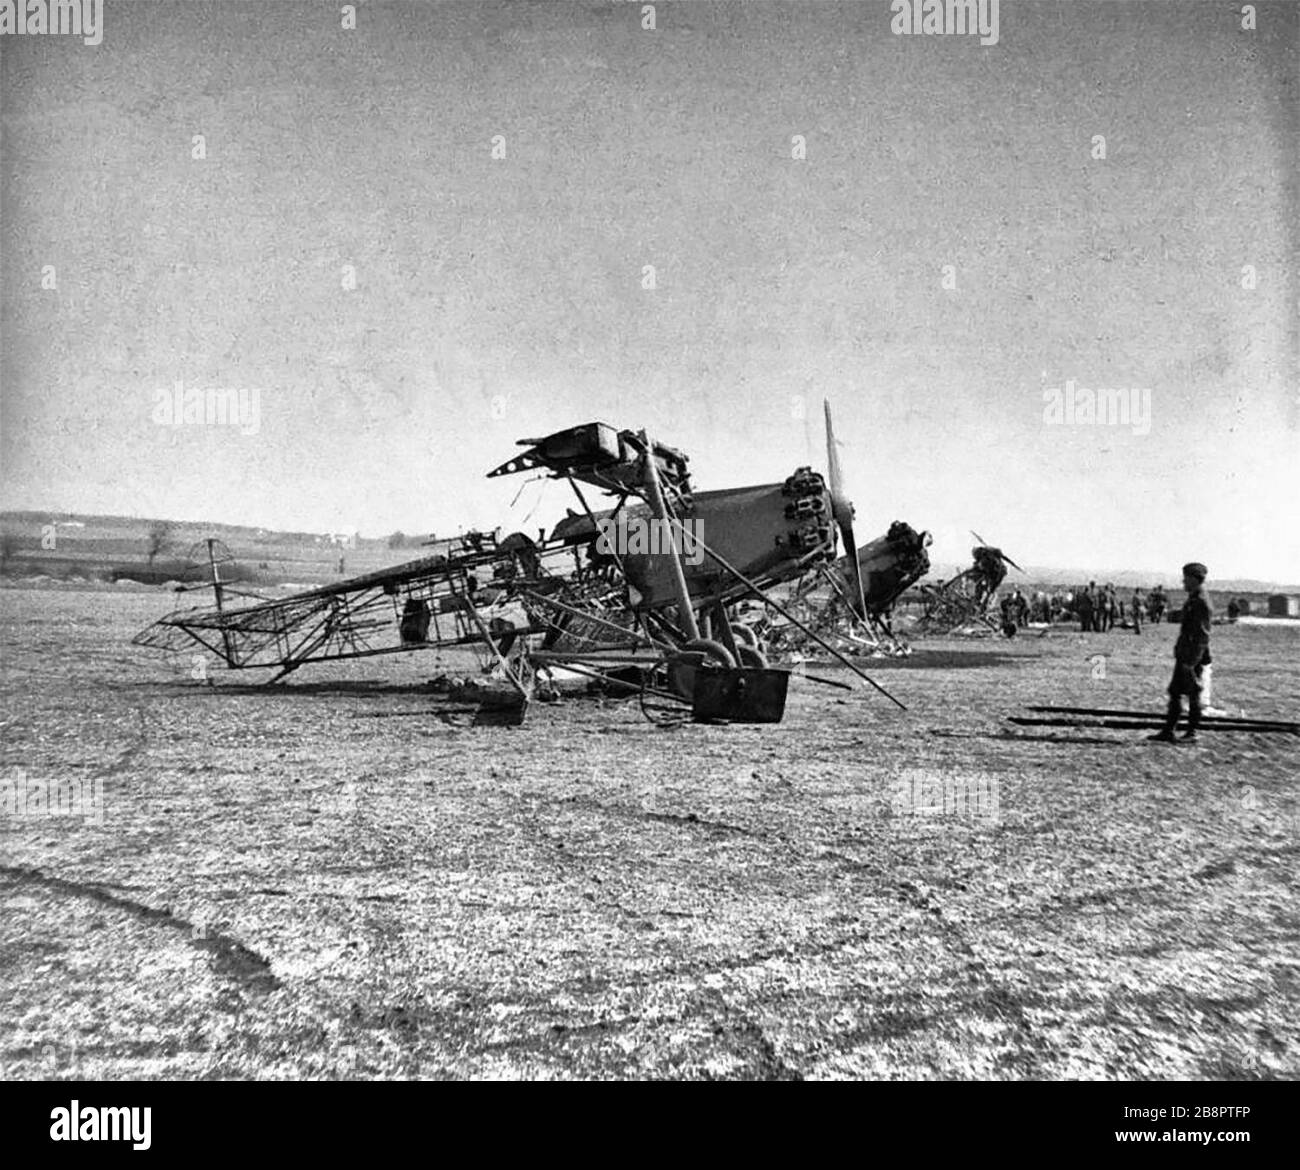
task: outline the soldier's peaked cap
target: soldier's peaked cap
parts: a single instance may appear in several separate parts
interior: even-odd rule
[[[1183,573],[1194,577],[1202,581],[1207,577],[1208,571],[1205,565],[1197,562],[1192,562],[1183,566]]]

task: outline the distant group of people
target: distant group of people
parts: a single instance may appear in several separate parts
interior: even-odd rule
[[[1078,620],[1082,632],[1107,632],[1119,625],[1127,625],[1140,635],[1143,620],[1157,624],[1163,621],[1168,609],[1168,599],[1161,584],[1154,586],[1146,596],[1141,589],[1134,589],[1128,602],[1122,599],[1112,582],[1099,587],[1093,580],[1088,585],[1071,591],[1036,592],[1029,598],[1017,587],[999,600],[1003,630],[1008,633],[1027,627],[1031,621],[1046,624],[1067,620]]]
[[[1082,631],[1106,632],[1112,628],[1120,614],[1120,605],[1113,583],[1100,588],[1092,581],[1076,595],[1075,608]]]
[[[1161,585],[1155,585],[1145,599],[1141,589],[1135,588],[1128,604],[1119,598],[1114,585],[1109,583],[1099,588],[1094,580],[1074,595],[1073,608],[1082,632],[1108,632],[1117,624],[1129,624],[1136,634],[1140,634],[1143,618],[1156,625],[1163,620],[1168,607],[1168,600]]]

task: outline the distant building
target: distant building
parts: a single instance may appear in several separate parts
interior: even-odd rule
[[[1270,616],[1300,616],[1300,597],[1282,594],[1269,595],[1268,602],[1268,612]]]

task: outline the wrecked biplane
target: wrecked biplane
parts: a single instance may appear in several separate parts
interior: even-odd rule
[[[911,648],[895,634],[892,624],[892,612],[900,597],[930,570],[928,549],[932,538],[928,532],[918,532],[905,522],[895,521],[884,535],[858,548],[858,563],[862,581],[865,610],[859,608],[852,594],[849,556],[842,556],[832,564],[818,564],[798,582],[790,599],[792,607],[815,629],[849,654],[907,655]],[[796,627],[779,621],[772,624],[771,641],[781,649],[802,654],[808,652],[808,639]]]
[[[972,551],[972,566],[948,580],[935,585],[922,586],[924,611],[916,626],[917,632],[954,632],[964,628],[977,633],[997,632],[1001,624],[988,615],[989,605],[1006,576],[1008,565],[1023,573],[1023,569],[999,548],[990,545],[977,533],[971,532],[979,543]]]
[[[830,484],[810,468],[800,468],[784,482],[696,493],[691,484],[685,454],[638,433],[595,422],[520,442],[528,449],[488,473],[490,477],[540,470],[569,483],[581,505],[544,540],[472,533],[419,560],[283,598],[244,598],[231,606],[213,565],[214,606],[177,610],[137,635],[134,643],[175,652],[198,644],[233,669],[273,668],[275,683],[307,663],[433,648],[468,647],[476,650],[509,686],[521,718],[538,676],[563,668],[639,692],[648,714],[647,696],[689,707],[696,720],[779,722],[783,715],[789,671],[770,668],[753,632],[731,621],[735,603],[751,597],[781,615],[872,687],[899,703],[772,595],[772,588],[835,560],[837,534],[853,549],[853,506],[844,496],[827,405]],[[843,580],[860,613],[867,609],[861,559],[850,558]],[[581,490],[583,484],[613,498],[614,506],[595,513]],[[642,539],[652,527],[667,537],[656,542]]]

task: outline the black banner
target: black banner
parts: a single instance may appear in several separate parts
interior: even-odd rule
[[[476,1151],[505,1155],[515,1144],[525,1154],[626,1149],[630,1140],[645,1149],[717,1149],[732,1156],[751,1145],[771,1155],[773,1147],[790,1141],[806,1159],[847,1141],[864,1148],[885,1146],[919,1155],[1102,1154],[1132,1150],[1149,1160],[1153,1150],[1208,1150],[1212,1157],[1236,1162],[1289,1149],[1295,1087],[1284,1082],[1074,1083],[830,1083],[818,1094],[762,1103],[732,1086],[689,1092],[682,1085],[659,1082],[638,1086],[616,1106],[627,1086],[486,1085],[442,1082],[10,1082],[3,1087],[6,1145],[21,1157],[101,1159],[107,1152],[168,1158],[202,1151],[337,1158],[348,1151],[401,1154],[415,1144],[431,1151],[468,1140]]]

